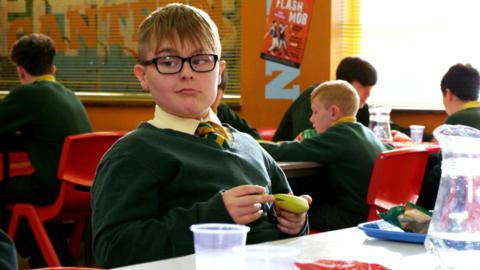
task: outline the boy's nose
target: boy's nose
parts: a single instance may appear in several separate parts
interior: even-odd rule
[[[188,61],[186,62],[185,62],[181,71],[180,70],[182,78],[183,79],[189,79],[193,78],[193,74],[194,72],[191,67]]]

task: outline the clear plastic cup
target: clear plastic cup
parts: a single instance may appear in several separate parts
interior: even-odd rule
[[[194,241],[196,264],[196,270],[202,270],[207,269],[211,270],[224,269],[238,269],[234,263],[235,259],[232,248],[239,246],[245,246],[247,234],[250,229],[249,226],[233,224],[210,223],[208,224],[204,224],[192,225],[190,228],[194,235]]]
[[[423,139],[423,134],[425,126],[421,125],[410,125],[410,136],[412,140],[412,142],[417,144],[421,144]]]
[[[298,248],[286,246],[270,245],[249,245],[251,246],[236,247],[233,249],[236,256],[238,269],[246,270],[249,269],[276,270],[292,270],[296,269],[295,264],[296,259],[300,251]]]

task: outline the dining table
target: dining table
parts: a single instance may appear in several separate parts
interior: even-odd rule
[[[317,175],[320,171],[322,167],[323,167],[321,163],[305,161],[294,162],[292,161],[279,161],[278,164],[285,174],[287,178],[293,178],[313,176]]]
[[[264,243],[260,245],[279,245],[299,248],[300,252],[296,260],[297,262],[306,263],[311,263],[320,260],[329,260],[352,261],[362,262],[370,264],[379,264],[390,269],[409,270],[417,269],[430,270],[437,270],[441,269],[434,255],[429,254],[422,243],[402,242],[387,240],[371,237],[357,227],[353,227],[344,229],[312,234]],[[190,270],[195,269],[195,254],[190,255],[117,268],[119,270],[146,270],[161,269]]]

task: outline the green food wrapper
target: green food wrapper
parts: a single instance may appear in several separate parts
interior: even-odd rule
[[[379,214],[380,217],[386,221],[398,227],[401,227],[400,222],[399,222],[397,217],[402,214],[404,213],[405,207],[403,206],[397,206],[390,208],[390,210],[380,213]]]
[[[390,223],[401,228],[402,229],[407,232],[412,232],[417,233],[426,234],[428,230],[429,223],[431,219],[431,213],[427,210],[421,207],[410,202],[406,202],[408,203],[404,206],[396,206],[385,212],[379,214],[381,218]]]

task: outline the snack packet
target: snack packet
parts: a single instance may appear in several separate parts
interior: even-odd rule
[[[428,230],[429,223],[431,219],[431,213],[427,210],[421,207],[410,202],[406,202],[408,203],[404,206],[399,206],[393,207],[389,210],[385,212],[379,214],[381,218],[390,223],[401,228],[402,229],[407,232],[412,232],[417,233],[426,234]]]
[[[314,262],[308,263],[303,263],[297,262],[296,265],[300,270],[388,270],[390,269],[379,264],[372,263],[368,263],[356,261],[329,260],[325,259],[321,259]]]

